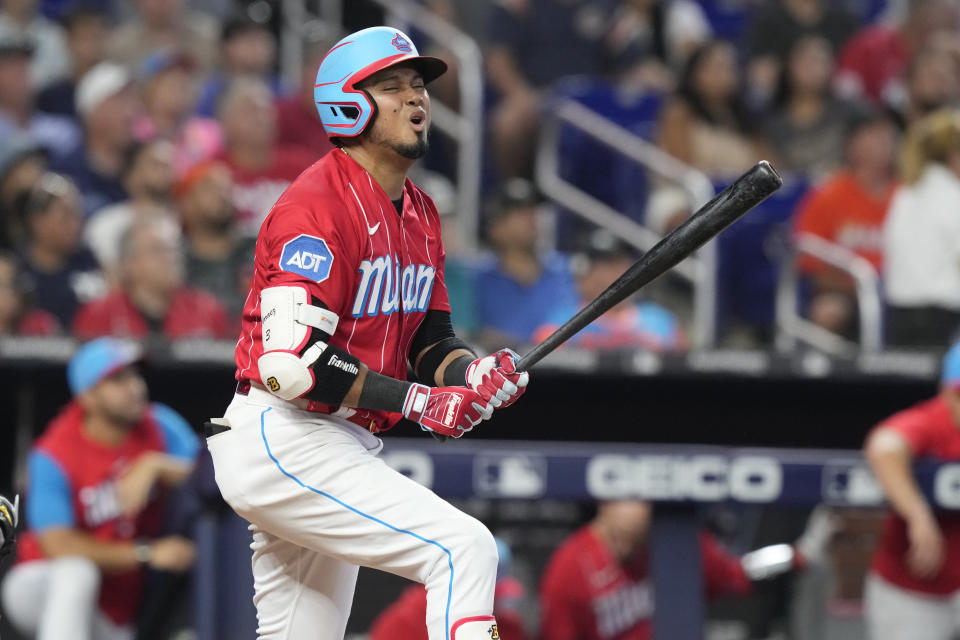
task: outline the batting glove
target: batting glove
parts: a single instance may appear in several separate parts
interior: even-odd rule
[[[474,391],[466,387],[445,387],[433,388],[420,384],[412,384],[406,395],[402,412],[405,417],[419,424],[423,430],[430,431],[446,436],[458,438],[482,421],[490,418],[494,409]]]
[[[479,394],[483,400],[495,408],[503,408],[512,404],[525,392],[529,379],[528,372],[516,372],[516,363],[520,356],[510,349],[505,348],[485,357],[475,360],[468,365],[466,376],[467,386]]]
[[[19,495],[17,495],[13,504],[6,497],[0,496],[0,558],[6,556],[13,548],[16,538],[16,529],[18,522],[19,500]]]

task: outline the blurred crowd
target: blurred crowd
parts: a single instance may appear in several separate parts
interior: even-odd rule
[[[459,332],[476,340],[522,345],[540,339],[613,281],[639,254],[632,246],[541,197],[534,185],[534,157],[544,111],[556,99],[574,99],[706,175],[718,190],[761,158],[770,159],[788,180],[783,190],[719,241],[717,318],[723,342],[733,345],[768,347],[774,335],[773,310],[779,268],[792,257],[791,236],[810,233],[840,248],[848,266],[802,256],[801,313],[838,337],[857,339],[859,309],[850,262],[880,277],[887,345],[910,347],[943,346],[960,325],[960,223],[952,211],[960,202],[960,50],[960,9],[954,0],[829,1],[825,0],[512,0],[478,3],[461,0],[423,0],[424,4],[478,39],[485,57],[483,205],[477,237],[483,254],[448,243],[447,283]],[[327,24],[326,36],[306,43],[299,77],[281,77],[277,56],[282,3],[201,0],[0,0],[0,335],[234,338],[247,291],[256,231],[273,202],[299,173],[331,148],[311,99],[315,68],[340,28]],[[662,235],[678,225],[700,204],[679,186],[658,180],[567,126],[560,142],[562,176],[613,208]],[[624,303],[576,339],[582,348],[638,347],[660,351],[683,351],[690,345],[691,285],[669,278]],[[455,177],[449,140],[435,133],[433,153],[419,174],[453,230],[459,225],[451,193]],[[456,69],[431,88],[437,101],[457,105]],[[381,20],[373,3],[351,2],[344,15]],[[423,37],[424,48],[445,56],[444,44]]]

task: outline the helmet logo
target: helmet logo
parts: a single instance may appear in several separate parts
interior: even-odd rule
[[[399,33],[396,33],[395,37],[391,40],[391,44],[398,50],[402,52],[412,52],[412,47],[409,41],[405,38]]]

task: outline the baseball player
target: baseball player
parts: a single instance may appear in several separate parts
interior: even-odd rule
[[[452,331],[443,272],[444,255],[437,211],[431,199],[406,177],[407,169],[426,152],[431,103],[425,85],[447,70],[442,60],[419,55],[410,38],[395,29],[377,26],[348,35],[331,49],[318,68],[314,98],[323,124],[336,148],[301,174],[272,207],[258,234],[251,287],[244,310],[236,357],[237,394],[222,418],[207,424],[208,443],[221,493],[234,510],[251,523],[255,593],[260,638],[340,639],[344,636],[359,565],[388,571],[425,584],[428,595],[426,619],[430,640],[488,640],[499,637],[492,612],[498,557],[493,537],[484,526],[378,459],[382,443],[377,436],[404,417],[435,434],[457,438],[523,393],[529,377],[515,370],[515,354],[505,349],[480,359]],[[406,381],[409,364],[418,382]]]
[[[19,519],[19,495],[16,496],[13,504],[5,497],[0,494],[0,558],[7,556],[13,549],[16,542],[16,530]]]
[[[866,457],[883,488],[892,510],[886,519],[865,586],[865,609],[868,629],[871,640],[947,640],[960,634],[960,517],[955,513],[935,512],[920,491],[912,471],[912,461],[920,456],[942,460],[960,460],[960,343],[949,350],[943,361],[940,392],[937,396],[896,414],[881,422],[869,435],[865,449]]]

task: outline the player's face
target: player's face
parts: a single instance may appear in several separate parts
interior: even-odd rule
[[[110,422],[123,426],[129,426],[135,424],[142,418],[147,406],[147,391],[145,382],[133,365],[121,369],[112,375],[104,379],[88,392],[89,396],[87,409],[97,412]]]
[[[406,158],[415,159],[422,157],[427,151],[427,136],[430,124],[430,100],[422,77],[418,71],[412,67],[400,65],[386,69],[373,75],[362,86],[372,97],[377,104],[378,112],[368,136],[371,143],[387,148]]]
[[[651,506],[647,502],[635,500],[605,502],[598,510],[598,519],[602,519],[606,535],[606,539],[612,554],[622,561],[628,561],[644,546],[651,523]]]

